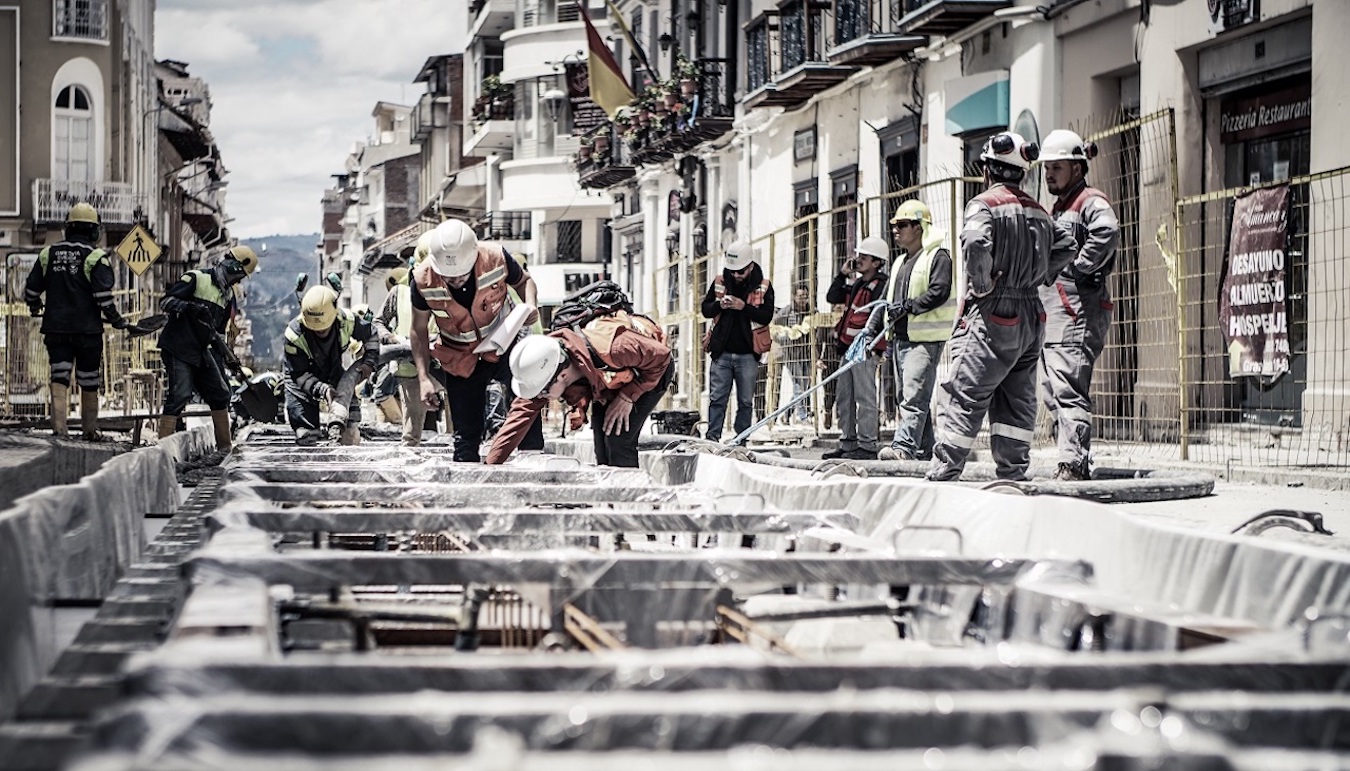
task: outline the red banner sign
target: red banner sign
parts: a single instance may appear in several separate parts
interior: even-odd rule
[[[1229,371],[1233,377],[1272,377],[1289,371],[1289,346],[1286,295],[1287,226],[1289,189],[1287,184],[1254,191],[1237,199],[1233,209],[1228,262],[1220,299],[1219,322],[1229,346]]]

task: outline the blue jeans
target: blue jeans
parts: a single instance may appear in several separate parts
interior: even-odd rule
[[[752,425],[754,412],[753,395],[759,367],[758,357],[752,353],[738,354],[724,352],[712,360],[710,376],[710,397],[706,438],[713,441],[721,441],[730,392],[734,381],[737,395],[737,408],[733,426],[738,435]]]
[[[892,350],[895,378],[899,391],[899,419],[891,445],[893,449],[902,450],[918,460],[931,457],[934,441],[930,413],[937,369],[946,342],[897,342]]]

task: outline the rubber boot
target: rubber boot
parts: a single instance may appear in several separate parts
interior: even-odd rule
[[[50,387],[51,401],[51,420],[54,437],[68,438],[68,419],[70,408],[70,395],[69,386],[52,383]]]
[[[342,430],[340,440],[341,445],[353,446],[361,444],[361,437],[360,426],[357,424],[347,424]]]
[[[232,440],[229,414],[227,410],[214,410],[210,413],[213,425],[217,452],[229,452],[232,448]]]
[[[85,389],[81,388],[81,416],[82,436],[87,441],[100,441],[101,437],[98,430],[99,425],[99,395],[97,389]]]
[[[162,415],[158,420],[158,437],[162,439],[172,435],[177,429],[178,416],[172,415]]]

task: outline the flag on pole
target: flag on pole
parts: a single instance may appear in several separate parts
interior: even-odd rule
[[[591,100],[601,107],[612,121],[619,109],[632,103],[635,97],[613,55],[592,23],[583,4],[577,3],[586,27],[588,46],[588,69],[590,93]]]
[[[659,80],[650,64],[645,51],[637,40],[624,20],[623,15],[612,0],[606,0],[607,7],[610,15],[617,25],[625,40],[637,57],[639,62],[645,70],[650,81],[654,83]]]

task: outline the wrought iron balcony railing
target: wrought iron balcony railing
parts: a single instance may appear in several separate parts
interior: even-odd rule
[[[36,224],[48,224],[64,222],[71,205],[83,201],[91,204],[99,214],[101,222],[105,224],[131,224],[136,221],[135,212],[138,207],[144,209],[144,196],[136,194],[129,183],[104,181],[92,182],[40,178],[33,181],[33,217]]]
[[[747,73],[746,80],[746,106],[750,108],[775,105],[796,106],[820,91],[843,80],[858,68],[832,64],[828,55],[835,30],[833,6],[822,0],[782,0],[776,9],[759,15],[746,26]]]
[[[833,46],[828,53],[831,62],[875,65],[894,59],[925,44],[926,37],[905,34],[900,22],[909,10],[904,0],[835,0]]]
[[[581,148],[578,153],[576,164],[580,187],[601,189],[609,187],[633,176],[635,172],[632,154],[616,124],[605,122],[583,136]]]
[[[474,221],[473,228],[478,238],[488,240],[512,240],[523,241],[532,239],[532,214],[527,211],[500,211],[486,214]]]

